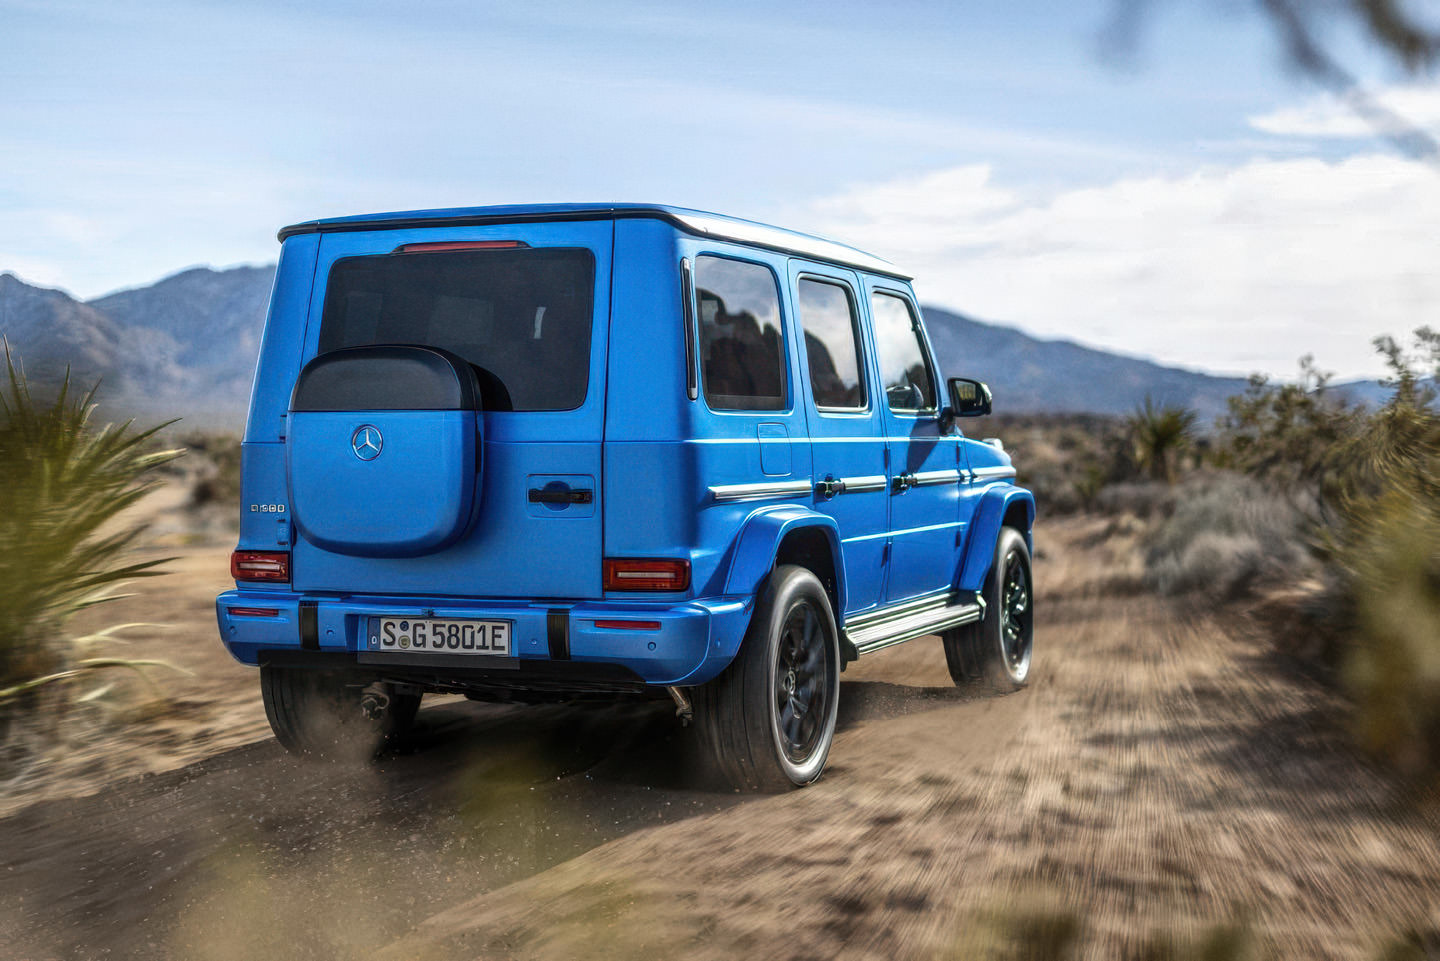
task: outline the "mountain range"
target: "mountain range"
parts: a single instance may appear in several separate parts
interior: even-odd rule
[[[63,291],[30,285],[9,273],[0,273],[0,333],[33,382],[43,384],[59,380],[68,365],[73,380],[85,386],[100,382],[99,401],[108,416],[134,416],[147,420],[183,417],[188,425],[238,429],[243,420],[275,267],[241,267],[220,271],[202,267],[187,270],[150,285],[113,293],[90,301],[79,301]]]
[[[100,398],[107,413],[145,418],[183,417],[192,426],[239,428],[243,419],[274,269],[273,265],[216,270],[204,267],[188,269],[152,284],[81,302],[63,291],[30,285],[9,273],[0,273],[0,332],[35,381],[53,380],[68,364],[81,383],[103,382]],[[996,413],[1080,412],[1117,415],[1131,412],[1148,396],[1159,402],[1190,406],[1206,424],[1224,410],[1226,397],[1244,390],[1246,380],[1169,367],[1064,341],[1037,339],[1013,328],[983,322],[944,309],[927,307],[924,312],[934,347],[946,374],[986,380],[994,392]],[[1375,385],[1357,384],[1355,390],[1373,392]]]

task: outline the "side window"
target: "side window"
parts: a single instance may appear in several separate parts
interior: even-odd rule
[[[930,410],[936,407],[934,385],[925,359],[917,321],[907,300],[891,294],[876,291],[871,298],[872,318],[882,383],[891,410]]]
[[[786,405],[783,339],[781,329],[779,289],[773,272],[759,264],[703,255],[696,258],[695,282],[700,355],[705,401],[714,410],[783,410]]]
[[[861,409],[866,405],[865,389],[857,337],[858,318],[855,305],[847,288],[838,284],[806,278],[799,281],[799,320],[803,330],[812,393],[817,407],[832,409]]]

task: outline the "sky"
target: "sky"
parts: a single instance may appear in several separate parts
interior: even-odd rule
[[[921,301],[1027,331],[1201,370],[1290,376],[1303,353],[1343,378],[1377,373],[1370,338],[1440,321],[1440,167],[1407,158],[1287,64],[1271,31],[1246,0],[1155,0],[1128,40],[1113,26],[1118,0],[1031,0],[666,3],[518,2],[97,3],[68,0],[0,0],[0,270],[86,298],[150,282],[189,266],[273,262],[277,227],[310,218],[385,210],[528,202],[607,201],[672,203],[757,219],[850,242],[912,271]],[[1385,101],[1422,127],[1440,133],[1440,80],[1401,77],[1341,25],[1327,39]]]

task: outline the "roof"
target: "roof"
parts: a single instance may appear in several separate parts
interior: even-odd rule
[[[911,278],[888,261],[847,245],[795,231],[713,213],[663,205],[629,204],[536,204],[402,211],[322,219],[288,226],[279,231],[279,240],[303,233],[352,231],[427,226],[446,226],[533,221],[651,218],[663,220],[692,235],[738,242],[843,265],[907,280]]]

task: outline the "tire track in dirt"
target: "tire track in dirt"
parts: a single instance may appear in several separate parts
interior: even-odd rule
[[[933,959],[1001,956],[1060,921],[1081,930],[1078,958],[1163,956],[1164,944],[1199,942],[1222,926],[1247,925],[1262,949],[1281,959],[1368,958],[1406,927],[1440,924],[1440,856],[1434,800],[1418,806],[1347,747],[1334,694],[1275,667],[1265,642],[1245,630],[1133,592],[1134,544],[1111,540],[1107,522],[1078,520],[1047,530],[1036,574],[1043,596],[1034,683],[1022,694],[967,703],[936,685],[945,675],[938,644],[909,643],[863,663],[846,695],[877,700],[903,689],[901,717],[874,712],[838,739],[831,774],[811,789],[628,835],[531,878],[436,914],[384,953],[384,958],[776,958]]]
[[[344,958],[365,956],[445,906],[500,888],[636,830],[773,799],[753,799],[712,789],[694,762],[698,743],[675,722],[671,705],[511,708],[456,702],[427,707],[414,752],[360,768],[296,761],[269,740],[235,749],[177,771],[124,782],[89,798],[42,802],[0,822],[0,871],[6,894],[0,902],[0,958]],[[840,753],[870,719],[965,703],[954,689],[914,689],[891,683],[847,684]]]

